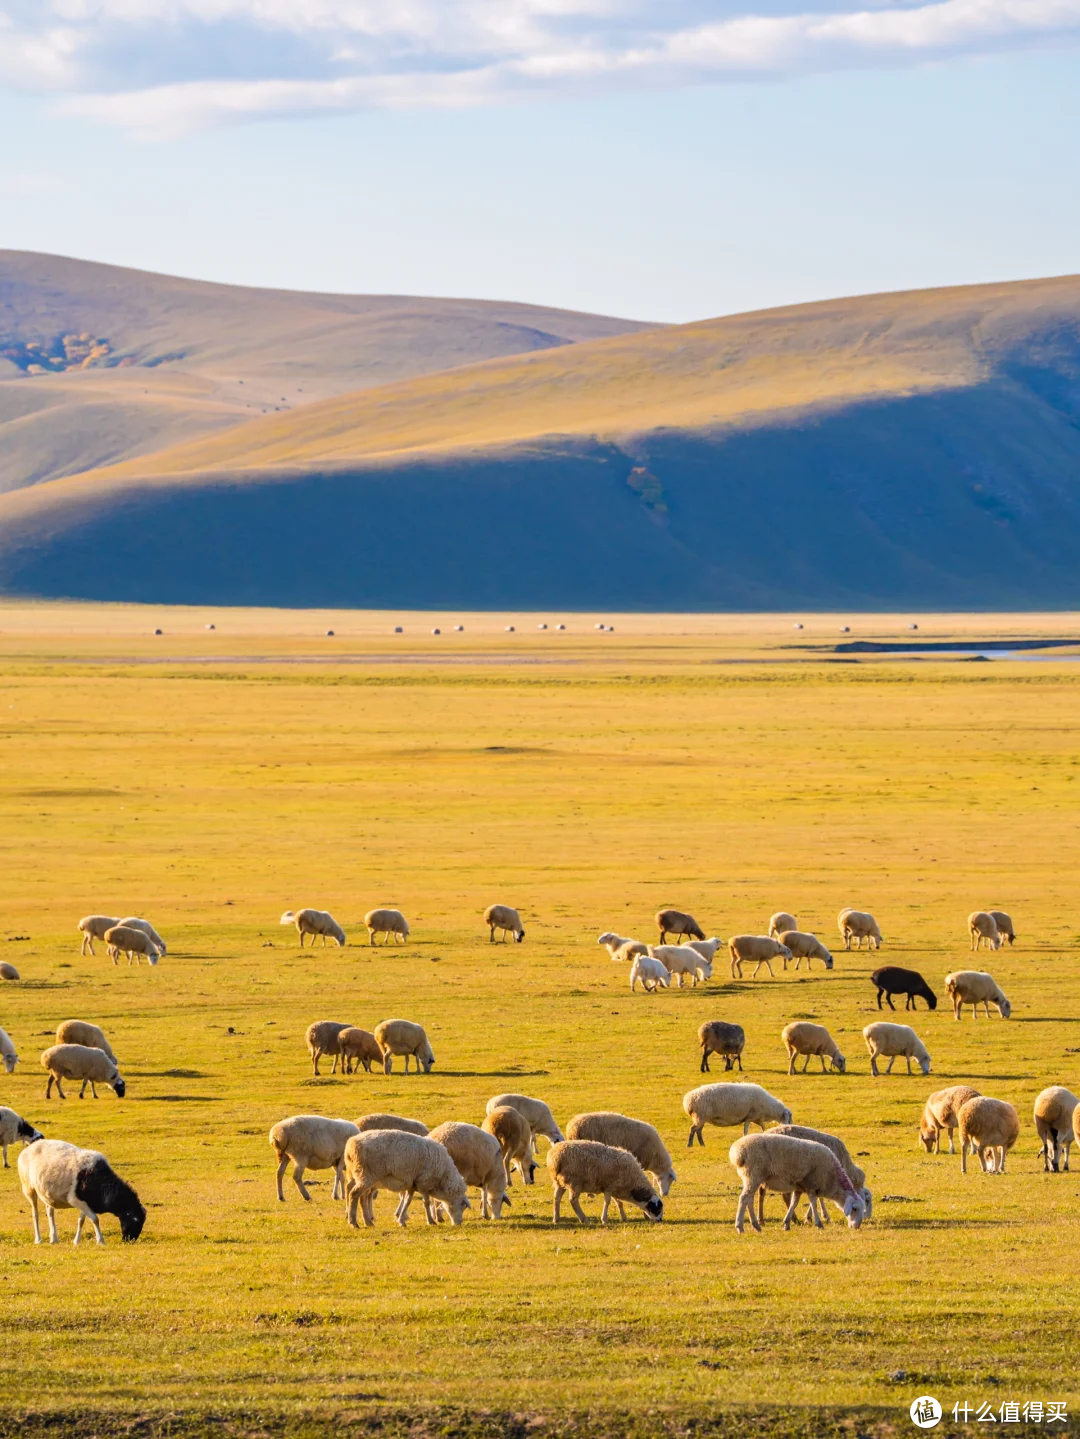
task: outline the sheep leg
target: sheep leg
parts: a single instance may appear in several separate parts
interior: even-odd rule
[[[761,1225],[754,1212],[753,1199],[754,1187],[748,1184],[743,1189],[740,1194],[736,1212],[735,1225],[736,1231],[740,1234],[744,1232],[744,1219],[748,1213],[752,1227],[758,1232],[761,1232]]]
[[[334,1055],[331,1073],[332,1075],[337,1072],[338,1062],[341,1057],[340,1050]]]
[[[988,1172],[984,1146],[980,1143],[977,1149],[977,1153],[983,1173]]]
[[[407,1190],[403,1192],[397,1209],[395,1212],[395,1221],[403,1228],[407,1226],[408,1210],[415,1192],[412,1190]]]
[[[311,1197],[303,1181],[303,1177],[305,1169],[305,1165],[296,1160],[294,1167],[293,1174],[293,1180],[303,1199],[310,1202]]]
[[[689,1132],[688,1147],[693,1147],[696,1134],[699,1143],[703,1148],[703,1140],[701,1132],[701,1126],[696,1124],[692,1124]]]
[[[276,1174],[276,1180],[277,1196],[280,1202],[284,1202],[284,1197],[282,1183],[285,1170],[289,1162],[289,1156],[287,1152],[281,1154],[279,1163]]]
[[[318,1066],[322,1051],[317,1049],[313,1051],[313,1072],[317,1077],[319,1074],[319,1070]]]
[[[6,1143],[2,1144],[3,1162],[3,1167],[10,1167],[8,1161],[8,1147]]]
[[[373,1203],[377,1191],[369,1190],[359,1191],[361,1206],[365,1227],[374,1227],[374,1222]]]
[[[793,1049],[789,1049],[789,1063],[788,1074],[791,1075],[795,1073],[795,1061],[797,1052]]]
[[[814,1194],[809,1194],[810,1205],[810,1209],[815,1227],[822,1230],[823,1226],[821,1217],[818,1211],[818,1206],[824,1209],[824,1201],[818,1196]]]
[[[708,1060],[709,1051],[704,1049],[703,1049],[700,1067],[700,1072],[706,1073],[711,1072]]]
[[[553,1224],[558,1225],[560,1218],[560,1211],[562,1195],[563,1191],[560,1185],[556,1184],[554,1188],[553,1209]]]
[[[56,1223],[54,1207],[46,1201],[46,1211],[50,1232],[50,1236],[49,1240],[50,1244],[55,1244],[59,1243],[59,1236]]]
[[[894,1063],[896,1055],[890,1057],[888,1065],[886,1069],[886,1074],[890,1074]],[[910,1072],[910,1061],[909,1063],[909,1074]]]
[[[332,1191],[332,1199],[338,1199],[344,1196],[344,1157],[335,1166],[335,1174],[334,1183]]]
[[[798,1191],[793,1191],[790,1198],[790,1202],[784,1218],[782,1227],[787,1232],[790,1228],[792,1219],[795,1213],[799,1195]]]
[[[600,1215],[600,1225],[606,1227],[608,1214],[610,1209],[611,1197],[608,1193],[603,1194],[603,1200]]]
[[[587,1217],[581,1206],[577,1193],[572,1190],[568,1190],[569,1194],[571,1205],[581,1224],[585,1225],[588,1221]]]
[[[822,1052],[819,1056],[821,1063],[821,1072],[824,1073],[826,1072],[826,1067],[825,1056]]]
[[[359,1228],[357,1221],[357,1209],[360,1198],[360,1187],[353,1185],[350,1180],[350,1187],[347,1196],[347,1221],[350,1227]]]
[[[32,1190],[29,1196],[31,1207],[34,1236],[34,1243],[40,1245],[41,1241],[41,1237],[39,1219],[38,1198],[36,1190]]]
[[[443,1217],[442,1206],[437,1202],[433,1202],[430,1195],[424,1194],[422,1198],[425,1211],[426,1220],[429,1225],[443,1222]]]
[[[84,1220],[89,1219],[94,1228],[96,1242],[99,1246],[105,1243],[97,1215],[87,1206],[79,1201],[72,1198],[72,1206],[78,1210],[78,1217],[73,1244],[79,1245]]]
[[[1007,1151],[1004,1145],[997,1147],[998,1157],[999,1155],[996,1172],[1001,1173],[1005,1173]]]
[[[759,1221],[763,1221],[764,1215],[764,1207],[766,1195],[766,1187],[762,1185],[758,1188],[757,1200],[758,1202],[757,1209]]]

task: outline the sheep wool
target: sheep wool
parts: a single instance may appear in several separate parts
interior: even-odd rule
[[[526,1186],[534,1184],[533,1138],[530,1126],[518,1109],[508,1105],[494,1108],[487,1112],[482,1123],[483,1130],[494,1137],[500,1145],[506,1172],[508,1184],[512,1183],[512,1171],[515,1164]]]
[[[424,1030],[420,1025],[406,1020],[396,1019],[381,1022],[374,1031],[374,1036],[382,1054],[384,1073],[392,1073],[392,1060],[395,1055],[403,1057],[406,1075],[409,1071],[409,1058],[413,1059],[416,1072],[429,1073],[434,1065],[435,1057]]]
[[[118,919],[102,915],[89,915],[80,920],[77,929],[82,934],[81,955],[94,954],[93,941],[96,939],[104,943],[106,932],[120,923]]]
[[[704,1022],[699,1028],[698,1037],[702,1052],[700,1067],[701,1072],[706,1073],[710,1072],[709,1055],[715,1053],[724,1059],[725,1071],[731,1071],[736,1061],[741,1073],[743,1069],[741,1056],[745,1045],[745,1033],[742,1026],[722,1021]]]
[[[731,1082],[705,1085],[689,1091],[683,1098],[683,1110],[691,1121],[688,1147],[693,1147],[695,1137],[702,1148],[704,1144],[702,1131],[706,1122],[723,1128],[742,1124],[744,1134],[748,1133],[751,1122],[764,1129],[768,1122],[784,1124],[791,1123],[792,1113],[789,1108],[758,1085]]]
[[[668,988],[670,984],[670,976],[668,970],[660,960],[653,958],[648,954],[634,956],[629,975],[631,992],[635,992],[636,984],[640,981],[646,993],[655,993],[661,988]]]
[[[916,1059],[923,1075],[929,1074],[931,1061],[925,1046],[912,1027],[881,1021],[864,1027],[863,1034],[871,1059],[871,1072],[876,1077],[879,1073],[877,1062],[878,1058],[889,1057],[886,1074],[891,1073],[895,1057],[905,1057],[908,1075],[912,1073],[911,1060]]]
[[[102,1050],[115,1065],[118,1061],[103,1031],[97,1026],[88,1022],[77,1020],[69,1020],[61,1023],[57,1028],[56,1039],[58,1044],[75,1044]]]
[[[506,1193],[507,1177],[501,1148],[496,1138],[474,1124],[450,1121],[440,1125],[430,1132],[429,1138],[445,1147],[466,1185],[480,1189],[481,1218],[500,1219],[503,1206],[511,1203]]]
[[[54,1082],[60,1099],[66,1099],[61,1080],[82,1081],[79,1096],[83,1099],[88,1083],[93,1097],[97,1098],[96,1083],[107,1083],[120,1099],[126,1094],[126,1085],[119,1073],[117,1063],[101,1050],[77,1044],[66,1043],[53,1046],[42,1053],[39,1061],[49,1074],[45,1098],[49,1100]]]
[[[346,1142],[359,1131],[357,1125],[347,1120],[316,1115],[297,1115],[278,1122],[269,1130],[269,1141],[277,1157],[276,1190],[279,1201],[284,1202],[282,1180],[289,1161],[293,1162],[293,1181],[302,1198],[310,1202],[311,1196],[304,1182],[305,1169],[334,1169],[335,1175],[331,1198],[337,1199],[344,1192],[343,1161]]]
[[[42,1133],[11,1109],[6,1107],[0,1107],[0,1147],[2,1151],[4,1168],[9,1168],[8,1147],[19,1142],[28,1145],[43,1138]]]
[[[508,906],[494,903],[486,909],[483,916],[484,923],[488,925],[490,942],[494,942],[496,929],[501,931],[505,943],[507,934],[511,934],[517,943],[524,942],[525,932],[518,911]]]
[[[769,921],[767,932],[768,936],[778,940],[784,932],[794,932],[798,930],[797,919],[792,913],[780,911],[772,915]]]
[[[664,909],[655,914],[655,920],[660,936],[660,943],[664,945],[668,933],[675,935],[704,940],[706,935],[692,915],[673,909]]]
[[[849,1227],[859,1228],[867,1206],[831,1149],[818,1142],[786,1135],[770,1134],[747,1135],[735,1141],[729,1151],[729,1159],[742,1181],[735,1222],[736,1232],[743,1233],[745,1215],[749,1214],[753,1228],[760,1232],[761,1224],[754,1212],[753,1198],[763,1188],[792,1196],[782,1226],[789,1230],[799,1197],[804,1194],[810,1199],[814,1223],[822,1227],[817,1205],[822,1199],[830,1199],[842,1208]]]
[[[767,936],[737,935],[729,939],[728,946],[731,963],[731,978],[742,978],[742,964],[754,962],[755,967],[751,977],[755,978],[763,965],[767,967],[770,977],[774,976],[772,960],[782,958],[785,969],[793,954],[787,946]]]
[[[350,1074],[362,1064],[364,1071],[370,1074],[373,1062],[382,1065],[382,1052],[373,1034],[361,1028],[349,1026],[339,1032],[337,1036],[338,1049],[341,1056],[343,1072]]]
[[[114,1172],[103,1154],[56,1140],[40,1139],[23,1148],[18,1161],[18,1171],[23,1192],[31,1206],[35,1244],[40,1244],[39,1202],[45,1205],[50,1231],[50,1243],[59,1243],[55,1214],[57,1208],[75,1208],[79,1214],[73,1243],[79,1245],[84,1221],[89,1220],[94,1229],[97,1244],[105,1243],[98,1216],[111,1213],[119,1219],[123,1241],[132,1243],[139,1238],[145,1223],[146,1212],[133,1188]]]
[[[328,937],[333,938],[339,947],[344,947],[347,941],[344,931],[329,912],[311,908],[304,908],[294,912],[290,910],[283,913],[280,920],[280,925],[295,925],[299,935],[300,947],[304,947],[305,936],[310,934],[314,948],[316,937],[321,937],[324,948]]]
[[[949,1086],[930,1095],[926,1102],[920,1124],[919,1140],[926,1152],[940,1153],[940,1132],[944,1129],[948,1132],[950,1154],[954,1153],[953,1135],[959,1124],[958,1117],[959,1109],[970,1099],[978,1097],[979,1091],[967,1085]]]
[[[672,978],[677,978],[679,988],[683,987],[684,976],[690,976],[692,983],[695,988],[699,978],[704,981],[712,977],[712,963],[689,945],[648,946],[648,954],[650,958],[660,961]]]
[[[998,1010],[1000,1018],[1007,1019],[1011,1016],[1011,1005],[995,981],[988,973],[981,971],[957,971],[946,976],[945,988],[953,1003],[955,1020],[961,1020],[964,1003],[972,1005],[973,1020],[977,1018],[979,1004],[983,1004],[986,1019],[990,1017],[989,1006],[992,1002]]]
[[[796,1073],[795,1060],[798,1055],[806,1056],[802,1072],[806,1074],[811,1057],[816,1056],[820,1059],[822,1073],[826,1072],[826,1057],[830,1060],[831,1066],[842,1074],[846,1070],[846,1059],[825,1027],[805,1021],[797,1021],[786,1025],[781,1035],[789,1057],[788,1074]]]
[[[358,1132],[393,1129],[425,1136],[429,1134],[429,1128],[420,1121],[387,1113],[373,1113],[360,1117],[355,1121]]]
[[[881,948],[883,944],[880,928],[874,916],[870,913],[846,908],[838,916],[838,927],[845,944],[845,949],[850,950],[852,940],[855,940],[856,948],[861,949],[863,940],[866,940],[868,948]]]
[[[577,1115],[570,1120],[567,1127],[567,1139],[592,1140],[612,1147],[625,1149],[637,1159],[643,1170],[652,1175],[662,1196],[666,1197],[677,1177],[669,1154],[656,1128],[646,1122],[628,1117],[616,1112],[598,1111]]]
[[[127,953],[129,967],[133,962],[141,964],[141,957],[145,956],[151,966],[156,966],[160,957],[160,951],[151,938],[141,929],[118,924],[107,931],[104,937],[109,957],[113,960],[114,965],[118,964],[120,953]]]
[[[555,1121],[550,1107],[543,1101],[519,1094],[509,1093],[495,1096],[487,1101],[485,1112],[489,1114],[500,1107],[510,1107],[516,1109],[523,1117],[533,1133],[535,1150],[535,1136],[540,1135],[548,1139],[550,1143],[560,1142],[564,1137]]]
[[[628,1150],[585,1139],[568,1139],[552,1146],[547,1155],[547,1166],[554,1188],[553,1223],[558,1224],[563,1193],[569,1195],[571,1206],[580,1223],[586,1224],[587,1217],[580,1204],[580,1195],[604,1195],[599,1223],[606,1225],[611,1202],[633,1205],[641,1210],[647,1219],[655,1222],[663,1219],[663,1200],[656,1194],[638,1160]]]
[[[1002,944],[996,921],[991,913],[984,911],[977,911],[969,914],[967,923],[970,940],[970,949],[975,950],[980,949],[984,942],[991,951],[997,951]]]
[[[434,1222],[434,1204],[441,1205],[455,1226],[462,1224],[464,1209],[469,1207],[466,1184],[445,1147],[432,1139],[397,1130],[377,1130],[357,1134],[348,1141],[345,1151],[347,1214],[349,1226],[356,1228],[358,1206],[365,1226],[374,1225],[373,1200],[379,1189],[397,1193],[402,1197],[394,1218],[403,1228],[406,1224],[410,1202],[417,1192],[423,1196],[428,1223]]]
[[[817,958],[823,963],[826,970],[832,970],[834,966],[833,956],[819,939],[813,934],[792,929],[783,931],[776,936],[777,941],[788,950],[795,959],[795,971],[799,970],[803,961],[807,963],[808,971],[812,969],[812,961]]]
[[[1074,1116],[1078,1102],[1077,1096],[1063,1086],[1055,1085],[1043,1090],[1034,1101],[1034,1119],[1043,1154],[1044,1172],[1067,1172],[1069,1168],[1069,1152],[1074,1135]]]
[[[4,1030],[0,1029],[0,1058],[3,1062],[5,1070],[9,1074],[13,1072],[18,1061],[18,1056],[13,1042],[9,1036]]]
[[[319,1061],[323,1055],[333,1056],[332,1073],[336,1072],[341,1052],[339,1038],[342,1033],[353,1028],[350,1023],[324,1020],[311,1023],[306,1032],[305,1040],[312,1062],[314,1075],[319,1075]]]
[[[364,922],[369,932],[370,944],[374,947],[376,934],[385,934],[387,943],[406,942],[410,932],[408,923],[401,911],[390,907],[370,910],[365,916]]]
[[[1006,1154],[1015,1144],[1020,1132],[1019,1116],[1014,1106],[1007,1102],[983,1096],[968,1100],[960,1109],[958,1115],[962,1172],[966,1173],[968,1149],[977,1154],[983,1173],[1004,1173]]]

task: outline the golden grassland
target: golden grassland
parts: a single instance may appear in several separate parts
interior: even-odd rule
[[[96,1431],[149,1414],[357,1422],[433,1412],[599,1417],[600,1428],[730,1412],[747,1433],[779,1410],[853,1409],[900,1420],[918,1392],[942,1400],[1079,1399],[1074,1336],[1080,1313],[1080,1175],[1044,1175],[1030,1114],[1034,1096],[1050,1082],[1080,1087],[1078,673],[1070,664],[828,663],[783,651],[780,623],[691,621],[614,618],[616,634],[576,638],[572,660],[527,666],[496,662],[503,633],[475,663],[439,664],[438,642],[416,643],[410,663],[335,662],[303,628],[313,616],[249,617],[246,636],[223,636],[267,664],[223,658],[221,630],[196,643],[195,615],[165,616],[166,637],[145,638],[150,612],[41,606],[34,626],[0,610],[0,841],[5,888],[0,951],[23,975],[0,991],[0,1020],[22,1055],[0,1096],[52,1136],[103,1149],[149,1206],[144,1239],[125,1247],[107,1218],[105,1247],[35,1247],[14,1168],[0,1177],[0,1362],[7,1413],[96,1413]],[[545,1170],[500,1223],[397,1229],[384,1195],[373,1231],[350,1232],[322,1174],[306,1207],[291,1186],[277,1203],[267,1129],[285,1114],[315,1111],[350,1117],[375,1109],[479,1122],[488,1095],[510,1088],[545,1097],[561,1122],[585,1108],[620,1108],[659,1126],[679,1171],[663,1224],[553,1225]],[[1016,950],[983,957],[1013,1002],[1014,1019],[955,1023],[946,1003],[914,1017],[933,1057],[933,1075],[872,1079],[860,1031],[877,1014],[868,977],[877,957],[840,951],[834,971],[710,985],[642,997],[594,941],[602,928],[649,938],[652,912],[668,903],[691,909],[713,934],[761,930],[772,910],[785,906],[830,942],[842,905],[872,908],[885,930],[884,960],[920,968],[941,995],[947,970],[971,966],[964,921],[972,907],[1004,906],[1018,923]],[[868,1171],[876,1210],[863,1230],[781,1231],[776,1200],[764,1235],[735,1235],[731,1131],[706,1130],[706,1148],[688,1151],[680,1096],[700,1081],[696,1029],[707,1018],[733,1019],[747,1028],[746,1077],[786,1099],[796,1120],[840,1133]],[[961,1079],[1016,1104],[1024,1126],[1006,1176],[985,1176],[915,1148],[917,1117],[930,1090]],[[425,1024],[438,1060],[431,1076],[312,1077],[301,1036],[316,1017],[373,1025],[398,1014]],[[100,1022],[120,1057],[129,1097],[46,1102],[37,1056],[63,1018]],[[148,914],[171,944],[154,971],[80,956],[75,926],[83,912]],[[787,1075],[779,1029],[797,1016],[827,1023],[849,1058],[848,1075]],[[349,947],[302,953],[278,914],[305,903],[332,909],[350,935]],[[407,948],[370,950],[360,924],[366,908],[399,904],[414,925]],[[490,946],[479,913],[495,898],[521,907],[528,932],[523,946]],[[179,631],[194,636],[180,658],[137,664]],[[355,616],[355,633],[374,645],[387,617]],[[806,631],[833,639],[835,620],[817,616]]]

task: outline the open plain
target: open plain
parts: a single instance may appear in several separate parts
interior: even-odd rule
[[[408,615],[11,604],[0,606],[0,953],[22,976],[0,988],[0,1018],[21,1056],[0,1097],[50,1135],[102,1150],[149,1207],[142,1240],[72,1249],[73,1213],[60,1212],[61,1246],[36,1248],[14,1168],[0,1172],[0,1433],[78,1414],[88,1434],[300,1431],[313,1422],[390,1433],[491,1433],[886,1432],[921,1392],[943,1402],[1080,1401],[1074,1346],[1080,1314],[1080,1174],[1043,1174],[1031,1113],[1034,1095],[1053,1082],[1080,1089],[1080,745],[1080,673],[1067,646],[1026,660],[836,652],[838,642],[912,640],[906,617],[767,616]],[[678,1170],[662,1224],[553,1225],[544,1167],[501,1222],[427,1228],[418,1204],[404,1232],[381,1195],[374,1230],[349,1231],[325,1173],[312,1175],[313,1203],[275,1199],[269,1126],[294,1112],[354,1117],[375,1110],[479,1122],[488,1096],[511,1089],[546,1098],[561,1124],[582,1109],[621,1109],[659,1127]],[[746,1027],[745,1077],[786,1100],[796,1121],[839,1133],[867,1171],[875,1210],[863,1229],[781,1230],[774,1198],[763,1235],[733,1232],[737,1182],[726,1153],[738,1131],[706,1129],[704,1149],[687,1150],[681,1095],[700,1082],[697,1026],[716,1017]],[[602,929],[652,940],[654,910],[688,908],[713,935],[764,931],[770,912],[786,907],[834,949],[835,969],[732,982],[721,954],[712,983],[643,997],[595,941]],[[1023,1131],[1002,1177],[916,1146],[921,1105],[931,1090],[963,1081],[1018,1106]],[[312,1076],[302,1034],[314,1018],[374,1025],[396,1015],[424,1023],[437,1056],[431,1075]],[[940,998],[913,1018],[932,1056],[932,1075],[872,1077],[860,1030],[878,1015],[868,974],[881,961],[920,969]],[[77,1016],[107,1030],[129,1087],[126,1099],[46,1100],[38,1058],[60,1021]],[[80,956],[76,922],[88,912],[150,916],[170,945],[155,970]],[[919,616],[920,641],[1080,637],[1080,616]],[[788,1076],[780,1029],[797,1017],[825,1023],[849,1058],[847,1074]],[[1012,1020],[953,1021],[943,976],[962,967],[990,968],[1013,1003]],[[349,946],[301,952],[279,913],[305,904],[329,909],[347,928]],[[967,912],[992,905],[1014,915],[1016,948],[975,958],[968,950]],[[842,951],[835,914],[847,905],[873,910],[885,933],[883,955]],[[370,949],[361,916],[382,903],[401,907],[413,927],[407,947]],[[495,899],[520,908],[527,933],[522,945],[490,945],[480,914]]]

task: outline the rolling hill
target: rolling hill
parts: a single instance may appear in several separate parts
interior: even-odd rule
[[[676,326],[646,328],[440,369],[221,428],[144,456],[0,496],[0,586],[5,592],[190,602],[483,607],[615,607],[631,609],[1077,607],[1080,603],[1080,278],[1068,278],[863,297]]]

